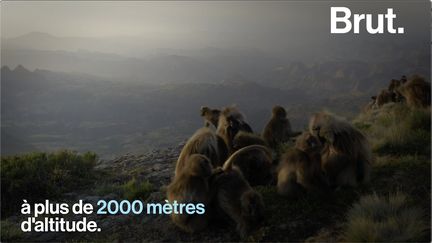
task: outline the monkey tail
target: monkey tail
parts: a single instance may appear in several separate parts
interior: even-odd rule
[[[248,146],[247,146],[238,150],[231,155],[225,162],[222,167],[224,171],[225,170],[230,169],[232,166],[233,161],[239,156],[240,156],[243,154],[250,153],[250,151],[256,150],[260,150],[264,152],[269,158],[272,158],[272,155],[269,149],[266,147],[262,145],[250,145]]]

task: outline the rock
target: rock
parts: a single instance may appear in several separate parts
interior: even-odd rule
[[[117,199],[118,196],[114,193],[111,193],[106,195],[102,198],[105,200],[110,200]]]
[[[64,193],[63,196],[68,199],[69,198],[76,198],[78,194],[75,192],[67,192],[69,193]]]
[[[278,226],[280,227],[279,228],[283,230],[286,229],[287,229],[288,225],[287,227],[287,224],[282,224]]]
[[[152,203],[163,202],[165,200],[165,196],[166,197],[164,192],[158,191],[159,192],[154,192],[150,194],[150,196],[146,199],[146,203]]]
[[[101,198],[102,197],[96,196],[84,196],[86,197],[81,197],[84,203],[90,203],[94,204],[98,202]]]
[[[46,232],[44,233],[39,235],[38,240],[38,241],[45,242],[53,241],[57,241],[56,238],[56,237],[58,234]]]

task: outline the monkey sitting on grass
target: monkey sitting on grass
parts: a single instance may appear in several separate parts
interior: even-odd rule
[[[308,132],[304,132],[303,134],[297,137],[295,147],[288,150],[282,157],[278,170],[277,191],[281,195],[293,198],[297,197],[306,192],[309,192],[316,195],[324,195],[329,192],[329,184],[321,169],[321,151],[323,147],[319,140]]]

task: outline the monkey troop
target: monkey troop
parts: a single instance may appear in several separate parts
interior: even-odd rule
[[[278,193],[282,196],[295,199],[306,193],[321,197],[329,195],[333,189],[345,186],[354,187],[368,182],[371,169],[372,155],[368,140],[363,133],[344,120],[325,112],[320,112],[312,115],[309,121],[308,131],[300,132],[293,132],[286,111],[283,107],[277,105],[272,108],[271,116],[261,135],[255,134],[242,113],[234,106],[218,109],[202,106],[199,113],[204,120],[204,126],[196,131],[185,144],[177,161],[174,178],[167,188],[167,200],[183,203],[204,203],[207,211],[204,215],[171,215],[172,221],[181,229],[190,233],[202,230],[214,219],[224,219],[234,223],[240,236],[244,239],[258,228],[266,216],[262,196],[252,187],[259,185],[275,185]],[[408,79],[404,76],[399,80],[391,80],[389,87],[373,97],[366,110],[378,108],[389,102],[406,102],[409,107],[418,108],[430,106],[430,84],[420,77],[414,76]],[[286,142],[296,137],[294,146],[283,151],[279,161],[275,160],[275,156]]]
[[[425,79],[419,76],[414,75],[408,79],[404,74],[400,80],[392,79],[387,89],[382,89],[377,96],[372,96],[372,101],[365,106],[363,110],[365,112],[375,109],[379,108],[388,103],[407,103],[408,106],[412,108],[425,108],[430,107],[431,101],[431,87],[430,83],[425,81]]]

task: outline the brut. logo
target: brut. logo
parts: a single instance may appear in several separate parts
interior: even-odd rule
[[[402,27],[395,29],[394,25],[393,20],[396,19],[396,14],[394,14],[392,8],[388,8],[386,14],[378,14],[376,18],[373,18],[372,14],[355,14],[352,16],[351,10],[346,7],[331,7],[331,33],[338,34],[350,33],[352,29],[354,34],[360,34],[360,29],[364,22],[366,31],[371,34],[381,34],[385,33],[396,34],[404,34],[404,28]],[[344,26],[338,28],[338,23],[342,24]],[[384,23],[384,19],[386,19],[386,24]],[[385,32],[385,24],[387,28]]]

